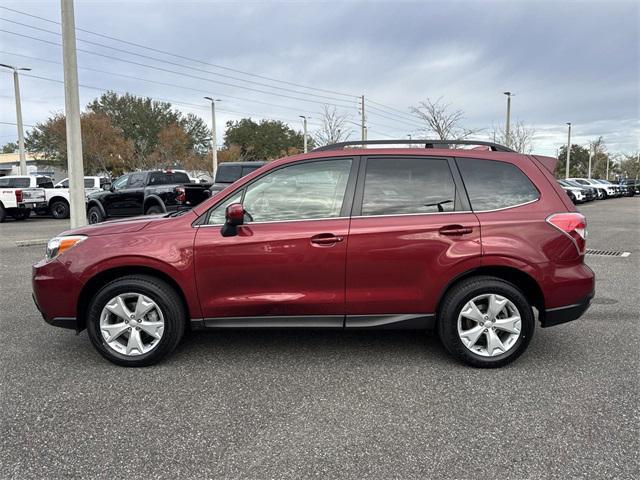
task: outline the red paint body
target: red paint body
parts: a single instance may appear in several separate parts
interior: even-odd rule
[[[240,225],[237,236],[222,237],[219,226],[195,226],[194,222],[228,194],[269,170],[283,164],[305,159],[386,155],[398,155],[398,149],[350,149],[345,151],[318,152],[278,160],[243,178],[186,214],[175,218],[144,217],[105,223],[66,232],[90,237],[52,261],[41,261],[33,267],[33,288],[36,301],[46,320],[58,317],[81,318],[91,279],[114,269],[156,271],[173,280],[180,289],[191,319],[226,317],[435,313],[444,292],[457,279],[484,268],[499,267],[525,273],[536,283],[542,293],[542,308],[548,309],[574,304],[594,290],[594,274],[584,263],[571,238],[547,223],[545,218],[554,213],[575,211],[574,207],[540,160],[519,154],[473,150],[403,149],[401,155],[484,158],[516,164],[540,191],[540,200],[520,206],[491,212],[468,212],[341,218]],[[313,236],[331,234],[341,239],[335,243],[314,243]],[[443,229],[463,229],[463,234],[445,234]]]

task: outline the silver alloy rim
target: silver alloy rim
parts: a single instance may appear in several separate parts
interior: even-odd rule
[[[127,293],[116,296],[107,302],[100,315],[100,329],[103,339],[110,348],[120,354],[128,356],[137,356],[147,353],[156,348],[164,332],[164,318],[161,310],[157,304],[147,296],[136,293]]]
[[[457,325],[459,337],[467,349],[480,356],[492,357],[504,354],[513,348],[521,334],[521,317],[517,308],[509,299],[497,294],[489,293],[477,296],[466,303],[458,316]]]

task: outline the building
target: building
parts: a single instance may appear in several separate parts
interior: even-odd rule
[[[32,175],[36,174],[49,176],[53,179],[54,183],[67,177],[67,172],[64,170],[44,163],[38,160],[32,155],[27,153],[26,157],[27,163],[27,174]],[[11,175],[20,175],[20,169],[19,154],[17,153],[8,153],[0,154],[0,177]]]

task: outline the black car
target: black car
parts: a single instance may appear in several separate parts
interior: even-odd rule
[[[218,165],[213,185],[210,188],[211,192],[214,194],[222,190],[239,179],[251,173],[266,164],[266,161],[248,161],[244,162],[225,162]]]
[[[127,217],[145,214],[157,214],[169,212],[176,210],[181,206],[177,198],[181,193],[180,186],[196,187],[208,191],[209,184],[191,184],[188,175],[183,172],[178,172],[156,170],[136,172],[124,175],[113,181],[110,190],[95,192],[87,196],[87,212],[89,223],[94,224],[113,217]]]
[[[626,196],[633,196],[637,194],[640,195],[640,180],[628,179],[621,179],[618,184],[626,189]]]

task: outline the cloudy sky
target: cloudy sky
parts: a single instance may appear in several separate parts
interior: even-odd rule
[[[172,101],[178,109],[200,115],[210,124],[209,106],[202,95],[219,97],[218,134],[221,139],[226,121],[244,117],[281,119],[300,130],[299,114],[311,116],[310,129],[314,129],[324,104],[331,104],[352,118],[355,137],[359,118],[357,96],[365,94],[369,138],[420,136],[421,122],[409,114],[409,107],[427,98],[440,98],[465,112],[465,127],[483,129],[485,137],[505,119],[505,90],[513,91],[512,118],[536,127],[535,151],[552,155],[566,140],[566,122],[572,122],[574,143],[583,143],[602,135],[611,152],[630,152],[639,149],[640,129],[640,1],[459,1],[383,2],[259,1],[225,2],[203,1],[75,1],[81,105],[108,89]],[[64,108],[59,1],[0,0],[0,62],[33,68],[21,77],[24,124],[33,125]],[[0,143],[16,140],[13,82],[9,70],[0,75]]]

